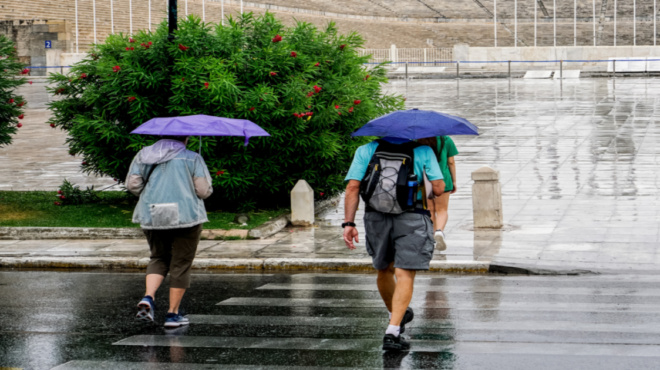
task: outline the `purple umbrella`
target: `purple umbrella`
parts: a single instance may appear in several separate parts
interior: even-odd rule
[[[254,123],[248,120],[219,117],[204,115],[193,115],[189,116],[167,117],[154,118],[144,123],[130,133],[133,134],[155,135],[162,136],[245,136],[245,146],[247,146],[250,137],[257,136],[269,136],[271,135]]]

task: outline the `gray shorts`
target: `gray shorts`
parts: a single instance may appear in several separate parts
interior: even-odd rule
[[[368,253],[373,259],[373,265],[378,270],[385,269],[394,261],[394,267],[410,270],[428,270],[434,249],[433,226],[430,217],[422,214],[409,212],[396,215],[377,212],[365,212],[364,221],[366,233],[366,248]]]

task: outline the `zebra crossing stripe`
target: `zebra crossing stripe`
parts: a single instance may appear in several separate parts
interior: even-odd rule
[[[294,338],[236,337],[192,336],[175,337],[152,335],[138,335],[118,341],[112,345],[139,346],[203,348],[240,348],[263,349],[298,350],[319,350],[373,352],[381,352],[382,343],[381,339],[349,339]],[[536,354],[570,356],[617,356],[660,357],[660,346],[654,345],[567,343],[543,343],[503,342],[462,342],[431,340],[409,340],[415,352],[424,352],[433,353],[450,352],[456,354]]]
[[[455,286],[415,284],[415,294],[426,292],[461,293],[490,293],[513,294],[574,295],[605,296],[660,296],[660,289],[636,289],[632,291],[628,288],[610,288],[606,291],[596,288],[555,288],[533,287],[525,287],[513,286],[509,287],[477,286],[473,287],[465,286]],[[338,291],[378,291],[376,284],[370,284],[366,285],[360,284],[280,284],[270,283],[257,288],[259,290],[305,290]]]
[[[450,328],[458,332],[465,330],[480,331],[551,331],[607,333],[619,333],[624,325],[627,333],[644,334],[660,334],[660,326],[656,325],[623,323],[615,324],[559,321],[522,321],[516,320],[515,323],[505,321],[493,322],[457,321],[447,319],[433,319],[415,318],[409,328],[437,329]],[[187,315],[191,323],[199,325],[234,325],[257,326],[295,326],[382,328],[387,327],[388,321],[384,314],[382,318],[336,317],[290,316],[250,316],[228,315]]]
[[[505,310],[526,311],[590,312],[621,312],[632,313],[657,312],[657,305],[653,304],[601,303],[597,304],[585,303],[539,302],[520,301],[516,302],[499,302],[488,307],[479,307],[470,302],[460,301],[450,302],[446,299],[431,300],[420,297],[414,297],[409,307],[421,309],[427,308],[438,309],[485,310],[501,311]],[[251,297],[233,297],[218,303],[221,306],[249,306],[272,307],[335,307],[365,308],[384,307],[381,299],[346,299],[338,298],[334,299],[306,298],[273,298]]]
[[[326,367],[288,366],[277,366],[269,365],[265,366],[253,365],[219,364],[179,363],[157,363],[141,362],[105,361],[78,360],[65,363],[52,369],[53,370],[99,370],[106,369],[137,370],[213,370],[217,369],[248,370],[319,370],[324,369],[328,370],[339,369],[348,369],[346,368]],[[0,370],[7,370],[15,368],[0,368]]]

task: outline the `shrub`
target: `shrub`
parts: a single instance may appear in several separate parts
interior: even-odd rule
[[[75,205],[97,203],[101,201],[101,199],[98,195],[93,186],[82,190],[76,185],[74,185],[65,179],[56,194],[57,200],[53,203],[56,205]]]
[[[243,138],[217,137],[204,138],[201,151],[212,174],[215,191],[209,202],[227,209],[288,205],[290,191],[298,179],[305,179],[323,198],[342,192],[344,177],[356,148],[366,142],[364,138],[351,138],[350,133],[371,119],[404,106],[401,96],[383,95],[380,85],[387,81],[383,65],[365,68],[368,57],[359,57],[357,51],[364,41],[358,34],[339,35],[332,22],[322,32],[311,24],[300,22],[294,27],[286,28],[270,13],[255,18],[249,12],[237,19],[230,18],[227,26],[207,24],[192,16],[180,22],[173,42],[169,41],[165,22],[153,33],[142,31],[132,36],[112,35],[102,44],[94,47],[86,60],[76,65],[68,75],[54,75],[51,92],[64,98],[51,104],[53,116],[50,122],[69,132],[68,143],[71,153],[83,155],[83,171],[123,179],[133,157],[139,149],[157,139],[128,133],[152,117],[203,114],[252,120],[270,133],[271,137],[251,139],[248,147],[243,146]],[[197,151],[199,140],[192,137],[189,149]]]
[[[26,78],[16,78],[20,74],[27,74],[29,71],[17,60],[15,47],[13,42],[3,35],[0,35],[0,147],[10,144],[12,140],[11,136],[15,134],[22,125],[19,120],[23,117],[23,107],[25,103],[23,97],[15,94],[15,89],[26,82]]]

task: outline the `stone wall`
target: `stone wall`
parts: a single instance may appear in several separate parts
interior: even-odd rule
[[[0,21],[0,33],[10,38],[16,43],[17,53],[20,61],[30,66],[37,67],[44,67],[59,62],[59,53],[64,52],[70,49],[70,32],[69,25],[66,21],[60,20],[6,20]],[[46,69],[39,68],[33,68],[31,75],[46,75]],[[46,48],[46,40],[50,41],[51,48]]]

